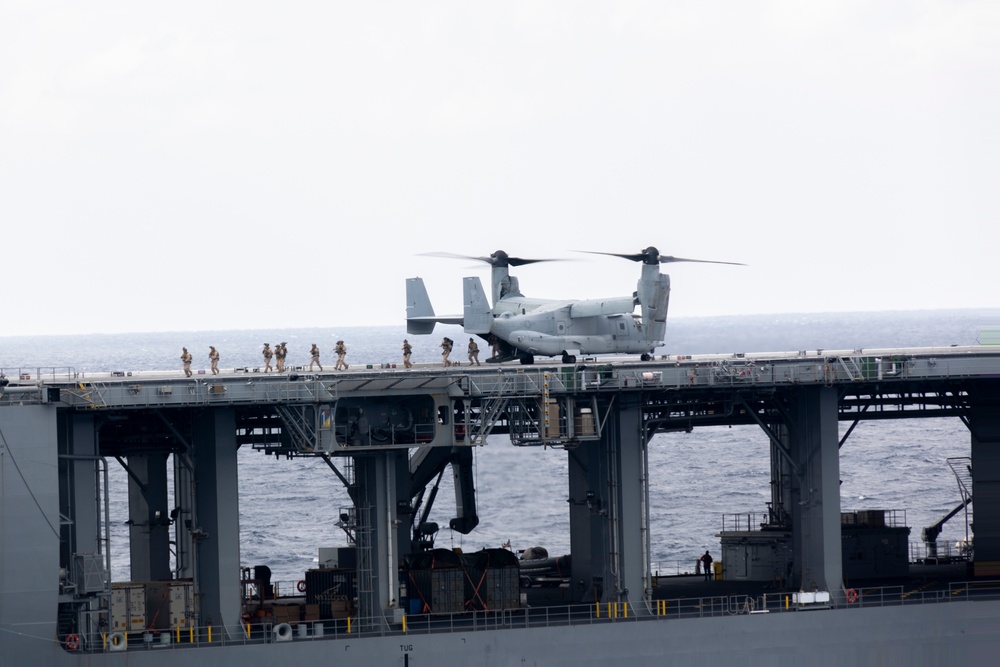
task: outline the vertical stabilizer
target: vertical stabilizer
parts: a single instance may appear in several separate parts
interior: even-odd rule
[[[407,306],[406,310],[407,318],[407,333],[412,334],[429,334],[433,332],[435,325],[434,311],[422,278],[407,278],[406,287]]]
[[[493,314],[479,278],[475,277],[467,277],[463,279],[464,329],[466,333],[480,334],[484,335],[490,333],[493,322]]]

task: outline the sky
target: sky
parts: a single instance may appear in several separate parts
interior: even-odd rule
[[[671,316],[996,307],[1000,193],[1000,5],[993,0],[901,2],[684,2],[184,2],[162,3],[7,0],[0,5],[0,231],[4,284],[0,336],[403,324],[406,277],[423,276],[438,314],[462,312],[462,276],[489,277],[486,264],[426,256],[437,251],[481,257],[499,249],[520,257],[565,259],[515,270],[525,295],[554,298],[597,298],[632,294],[639,274],[638,264],[578,251],[634,253],[651,244],[667,255],[745,263],[747,267],[671,263]]]

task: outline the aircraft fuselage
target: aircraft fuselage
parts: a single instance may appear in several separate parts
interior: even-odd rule
[[[652,342],[645,337],[640,320],[630,312],[613,315],[571,316],[573,302],[563,302],[562,305],[548,304],[520,314],[507,310],[500,313],[493,321],[492,333],[524,353],[553,356],[566,352],[588,354],[625,353],[651,353],[657,341]]]

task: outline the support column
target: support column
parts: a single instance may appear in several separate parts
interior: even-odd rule
[[[603,528],[605,521],[607,499],[602,482],[607,472],[602,470],[601,443],[584,443],[568,452],[571,572],[572,579],[567,594],[567,602],[603,602],[609,599],[605,595]]]
[[[65,456],[67,486],[65,496],[61,496],[61,513],[70,519],[70,523],[63,526],[62,531],[66,533],[61,541],[62,549],[61,560],[68,571],[74,574],[73,559],[75,554],[99,554],[104,551],[99,538],[103,522],[99,500],[103,500],[98,491],[98,477],[100,470],[98,464],[95,420],[92,414],[67,413],[60,416],[60,456]]]
[[[242,631],[240,624],[240,562],[237,452],[235,414],[232,408],[212,408],[198,413],[194,419],[195,481],[196,514],[192,521],[191,531],[196,547],[197,588],[199,593],[200,613],[199,625],[211,624],[216,628],[222,627],[229,636],[238,637]]]
[[[169,541],[169,510],[167,506],[167,485],[166,464],[168,455],[165,451],[128,455],[129,479],[130,571],[132,581],[162,581],[171,579]]]
[[[175,507],[171,509],[171,517],[174,522],[174,529],[176,568],[175,579],[192,579],[196,578],[195,555],[196,551],[191,531],[194,525],[193,519],[197,514],[195,507],[194,465],[187,452],[179,452],[174,454],[174,501]]]
[[[789,415],[789,449],[793,470],[791,514],[794,564],[793,579],[802,590],[830,591],[834,595],[840,595],[843,587],[840,508],[837,391],[829,387],[805,387],[795,389],[791,397]]]
[[[770,526],[790,527],[791,523],[789,511],[792,505],[791,496],[792,480],[794,476],[787,453],[790,439],[787,426],[783,424],[768,426],[769,434],[775,436],[770,441],[770,475],[771,497],[768,520]]]
[[[649,532],[647,471],[648,465],[647,444],[642,425],[642,415],[638,397],[619,397],[608,418],[600,442],[583,444],[569,453],[570,535],[572,559],[572,579],[569,591],[570,601],[597,602],[630,602],[635,613],[643,613],[650,593],[648,547]]]
[[[365,452],[354,457],[357,488],[356,506],[357,522],[357,579],[360,623],[367,624],[372,628],[387,627],[402,620],[402,612],[399,599],[399,583],[400,535],[407,535],[397,515],[397,493],[403,482],[397,480],[398,474],[406,474],[408,463],[406,450]],[[404,516],[403,524],[410,517]]]
[[[398,565],[414,551],[412,527],[413,515],[409,461],[408,451],[405,456],[397,455],[395,459],[395,521],[396,561]],[[400,597],[397,591],[397,604],[399,604]]]
[[[972,480],[974,551],[974,572],[976,576],[1000,576],[1000,394],[975,393],[973,397],[969,424],[971,432]]]

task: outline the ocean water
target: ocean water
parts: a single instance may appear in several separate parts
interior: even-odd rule
[[[769,494],[768,439],[758,427],[699,427],[691,433],[657,434],[649,447],[651,559],[660,572],[692,570],[696,558],[707,549],[717,554],[724,515],[765,513]],[[399,362],[404,327],[354,327],[336,329],[250,330],[18,337],[0,336],[0,370],[11,377],[21,369],[72,369],[84,373],[177,369],[182,345],[195,355],[194,369],[208,368],[208,345],[216,345],[222,356],[220,367],[261,367],[261,344],[288,341],[290,364],[308,364],[310,344],[320,344],[324,365],[333,363],[332,347],[337,339],[346,340],[349,364]],[[668,343],[658,354],[684,354],[974,345],[980,329],[1000,322],[1000,309],[784,315],[672,319],[668,326]],[[841,449],[841,508],[904,511],[912,542],[918,542],[921,528],[933,523],[959,503],[958,485],[945,460],[970,454],[970,434],[958,418],[861,422]],[[244,566],[269,565],[278,581],[295,581],[317,563],[318,547],[345,546],[348,539],[335,524],[342,508],[351,505],[345,489],[324,463],[311,459],[279,460],[245,448],[239,453],[241,555]],[[455,507],[449,476],[445,476],[431,519],[442,526],[436,545],[472,551],[509,542],[517,549],[542,545],[555,555],[569,552],[566,453],[560,449],[514,448],[505,436],[492,436],[476,452],[476,484],[480,525],[468,536],[447,529]],[[112,461],[112,579],[128,580],[127,474]],[[416,362],[439,362],[438,342],[445,334],[462,343],[461,328],[440,326],[432,336],[410,336]],[[963,513],[948,522],[940,539],[953,542],[967,537]]]

